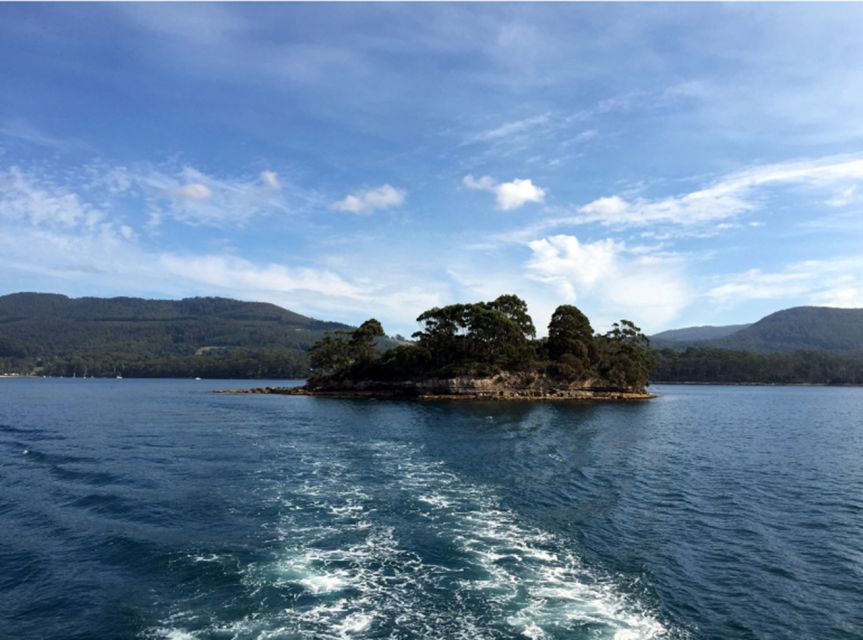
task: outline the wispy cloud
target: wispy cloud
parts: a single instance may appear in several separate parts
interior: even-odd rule
[[[783,188],[787,190],[801,188],[810,190],[808,196],[835,209],[859,203],[859,189],[863,181],[863,156],[830,156],[823,158],[758,166],[725,175],[707,186],[685,194],[652,199],[624,194],[605,196],[572,208],[549,207],[549,211],[565,212],[564,215],[553,215],[520,227],[491,234],[487,240],[474,246],[478,248],[491,248],[508,244],[522,244],[543,233],[560,228],[597,224],[619,230],[632,229],[648,229],[643,234],[658,238],[669,239],[680,236],[709,237],[721,232],[742,227],[734,219],[763,208],[766,196]],[[489,178],[475,179],[468,177],[477,188],[491,188],[495,183]],[[751,228],[762,226],[763,221],[751,220],[744,225]],[[806,225],[818,226],[816,217]]]
[[[407,191],[395,188],[388,184],[376,188],[357,191],[330,205],[333,210],[357,214],[368,214],[375,211],[399,206],[403,204],[407,196]]]
[[[751,300],[767,300],[794,299],[811,304],[848,307],[863,307],[863,256],[847,256],[829,259],[801,261],[790,263],[780,270],[770,271],[751,269],[744,272],[716,277],[720,283],[707,290],[707,298],[720,305],[731,306]]]
[[[546,113],[537,115],[504,123],[493,128],[470,135],[463,141],[463,145],[478,143],[494,142],[503,139],[510,139],[515,136],[520,136],[526,133],[534,131],[538,128],[543,128],[552,121],[552,114]]]
[[[152,221],[160,221],[167,217],[192,225],[223,227],[241,226],[254,216],[287,211],[288,207],[281,195],[281,186],[276,173],[268,170],[260,173],[257,179],[241,178],[219,178],[188,166],[173,174],[153,169],[142,172],[132,172],[129,176],[129,184],[137,188],[150,204]]]
[[[0,122],[0,138],[5,138],[22,142],[32,145],[57,149],[61,149],[85,146],[77,141],[62,139],[52,135],[20,119]]]
[[[96,227],[105,221],[105,213],[96,207],[83,200],[76,194],[54,184],[41,182],[17,167],[0,172],[0,216],[17,223],[25,222],[33,226],[52,228]]]
[[[863,158],[856,156],[834,156],[825,158],[773,164],[749,169],[727,175],[709,186],[683,195],[651,200],[644,198],[628,199],[619,195],[605,196],[577,208],[578,215],[571,220],[580,224],[596,222],[604,225],[621,227],[660,224],[672,224],[690,226],[732,218],[758,208],[757,191],[766,188],[797,185],[821,189],[841,189],[840,194],[863,179]]]

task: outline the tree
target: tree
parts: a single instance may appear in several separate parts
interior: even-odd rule
[[[525,338],[531,339],[536,336],[536,331],[531,318],[529,314],[526,302],[515,295],[510,294],[500,296],[492,302],[484,303],[480,303],[488,308],[499,312],[503,314],[518,326]]]
[[[456,304],[428,310],[416,319],[425,324],[424,329],[414,334],[419,346],[428,350],[435,366],[465,371],[481,368],[520,368],[531,359],[530,337],[535,336],[535,330],[524,301],[513,295],[504,295],[491,302],[482,302],[470,304]]]
[[[514,320],[504,313],[493,308],[488,304],[469,305],[466,319],[468,330],[466,337],[466,344],[470,358],[479,363],[489,364],[497,368],[521,368],[530,358],[529,342],[524,332],[524,325]]]
[[[649,347],[649,340],[634,323],[628,320],[622,320],[618,323],[614,323],[611,330],[604,335],[601,341],[600,373],[612,386],[623,387],[640,388],[646,386],[649,381],[649,373],[652,366],[652,357]]]
[[[577,307],[570,305],[560,305],[553,313],[548,329],[547,349],[550,357],[554,360],[563,361],[578,361],[583,368],[589,368],[595,355],[593,330],[588,319]]]
[[[416,321],[424,323],[424,329],[413,334],[419,345],[428,350],[432,355],[433,362],[440,366],[446,365],[461,359],[465,356],[464,335],[467,331],[467,321],[466,316],[469,305],[459,304],[455,304],[442,307],[435,307],[422,313]]]
[[[347,368],[351,363],[351,357],[348,342],[343,338],[332,335],[326,335],[312,346],[310,350],[310,361],[314,375],[331,375]]]
[[[373,318],[364,322],[355,330],[350,334],[349,347],[349,354],[354,362],[368,363],[375,358],[375,339],[385,335],[382,325],[378,320]]]

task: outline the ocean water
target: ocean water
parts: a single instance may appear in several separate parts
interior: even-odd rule
[[[212,394],[213,389],[261,383],[169,380],[0,380],[0,636],[7,638],[327,639],[374,638],[414,639],[578,638],[863,639],[863,389],[660,386],[657,400],[634,404],[407,402]]]

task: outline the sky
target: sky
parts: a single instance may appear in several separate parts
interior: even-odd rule
[[[11,4],[0,6],[0,263],[0,294],[22,291],[58,292],[73,296],[224,297],[271,302],[305,315],[355,324],[376,316],[389,334],[414,332],[416,316],[429,307],[516,294],[525,299],[541,333],[556,305],[575,304],[602,330],[624,317],[651,333],[674,327],[751,322],[773,311],[798,305],[863,306],[863,4]]]

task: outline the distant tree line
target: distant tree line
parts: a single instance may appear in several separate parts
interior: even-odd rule
[[[436,307],[421,313],[417,319],[423,328],[413,334],[414,342],[383,351],[375,346],[385,331],[376,319],[369,319],[354,331],[339,331],[326,336],[313,345],[310,353],[313,380],[364,379],[385,381],[422,378],[468,376],[489,376],[502,372],[538,372],[560,380],[584,383],[597,388],[642,388],[647,384],[651,364],[648,340],[637,326],[624,319],[605,334],[595,334],[587,317],[573,305],[562,305],[555,310],[548,328],[548,337],[539,339],[525,302],[514,295],[503,295],[492,301]]]
[[[198,355],[181,356],[177,355],[152,356],[123,353],[63,356],[42,360],[0,358],[0,372],[72,377],[113,377],[119,375],[126,377],[159,378],[184,377],[257,379],[304,378],[309,372],[309,361],[307,352],[293,349],[263,349],[259,350],[238,348],[215,350]]]
[[[655,368],[652,376],[655,381],[676,382],[733,383],[810,384],[863,384],[863,355],[853,356],[832,354],[822,351],[799,351],[791,353],[757,353],[715,348],[699,348],[693,347],[682,351],[667,349],[654,352]]]
[[[350,327],[344,325],[314,320],[272,305],[217,298],[196,298],[174,301],[127,298],[87,298],[73,299],[53,294],[14,294],[0,297],[0,373],[75,376],[268,378],[305,378],[309,370],[308,352],[312,344],[331,330]]]

